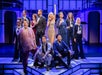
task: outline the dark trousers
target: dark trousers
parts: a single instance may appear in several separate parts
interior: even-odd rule
[[[74,50],[74,43],[73,32],[73,28],[69,28],[71,29],[68,29],[68,46],[71,50],[70,40],[72,43],[72,50]]]
[[[54,58],[55,62],[56,60],[60,62],[59,63],[63,65],[64,65],[67,69],[70,64],[70,52],[62,51],[64,52],[60,52],[62,56],[63,57],[61,58],[62,57],[56,56]],[[67,65],[64,60],[63,62],[63,59],[61,59],[65,57],[67,57]]]
[[[20,63],[22,60],[22,49],[20,45],[16,43],[15,45],[14,56],[13,58],[14,60],[19,59],[20,56]]]
[[[78,37],[79,38],[76,38],[75,48],[75,52],[74,56],[77,60],[79,56],[80,57],[83,58],[81,59],[85,58],[83,50],[82,42],[82,38]],[[78,47],[79,47],[79,48],[78,49]]]
[[[24,73],[28,73],[26,72],[28,61],[29,52],[30,52],[34,55],[36,51],[37,50],[32,50],[30,51],[23,51],[23,63]]]
[[[44,34],[45,33],[39,32],[37,30],[36,35],[36,42],[37,46],[40,46],[40,41],[42,40],[40,40]]]

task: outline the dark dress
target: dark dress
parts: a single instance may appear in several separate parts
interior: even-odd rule
[[[32,26],[35,26],[32,28],[35,35],[36,35],[36,27],[33,21],[31,22]]]

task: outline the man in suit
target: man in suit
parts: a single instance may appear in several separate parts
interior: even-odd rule
[[[52,48],[51,44],[48,42],[47,41],[47,37],[46,36],[42,36],[42,43],[40,47],[37,51],[35,55],[35,59],[36,58],[34,66],[37,66],[39,61],[41,64],[39,64],[40,67],[45,65],[43,64],[45,64],[48,71],[50,68],[51,63],[52,59],[52,55],[51,52]]]
[[[82,29],[81,20],[82,19],[78,18],[77,17],[76,22],[74,29],[74,35],[75,49],[75,54],[74,55],[75,59],[78,59],[80,56],[83,60],[85,58],[83,50],[82,41]],[[80,50],[78,50],[78,45],[79,47]]]
[[[69,68],[70,64],[70,52],[68,51],[69,49],[65,42],[61,40],[63,39],[62,38],[60,34],[58,34],[57,36],[56,34],[56,39],[58,39],[54,42],[53,46],[54,54],[54,59],[57,60],[67,68]],[[67,63],[66,65],[65,61],[62,60],[63,57],[67,57]]]
[[[45,33],[46,27],[46,19],[42,14],[42,10],[38,10],[38,16],[36,28],[36,42],[39,47],[40,45],[40,40]]]
[[[23,22],[25,19],[28,20],[29,23],[28,24],[29,28],[30,26],[30,19],[27,15],[27,11],[25,10],[23,10],[22,13],[22,19],[21,17],[22,21],[22,26],[23,24]]]
[[[19,62],[22,62],[22,58],[21,53],[22,53],[20,45],[20,43],[19,39],[20,41],[19,36],[21,28],[21,21],[19,17],[17,20],[17,25],[14,31],[14,41],[15,47],[14,52],[14,56],[12,61],[15,62],[13,61],[18,61],[19,57],[19,53],[20,54],[20,58]]]

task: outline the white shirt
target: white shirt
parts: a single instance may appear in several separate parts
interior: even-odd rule
[[[73,25],[71,21],[70,22],[70,27],[73,27]]]
[[[22,28],[16,28],[16,34],[19,35],[20,33],[20,29]]]
[[[78,29],[77,34],[82,34],[82,30],[81,26],[78,26]]]

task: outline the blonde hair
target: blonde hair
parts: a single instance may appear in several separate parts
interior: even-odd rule
[[[53,12],[51,12],[48,14],[48,18],[51,16],[49,15],[54,15]]]
[[[48,15],[48,20],[50,17],[50,15],[53,15],[52,21],[53,19],[54,21],[54,13],[52,12],[51,11]]]
[[[78,25],[78,22],[76,21],[80,20],[81,21],[80,17],[77,17],[76,20],[75,25]]]

